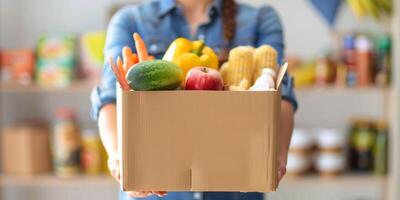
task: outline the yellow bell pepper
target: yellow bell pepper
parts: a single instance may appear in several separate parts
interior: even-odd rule
[[[212,68],[218,70],[219,63],[218,62],[218,58],[214,51],[209,47],[205,46],[204,41],[191,41],[187,39],[183,38],[177,38],[169,47],[163,58],[163,60],[169,61],[174,63],[181,67],[184,73],[185,78],[189,70],[195,67],[199,66]]]

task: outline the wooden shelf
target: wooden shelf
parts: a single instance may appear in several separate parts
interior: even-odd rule
[[[362,87],[349,87],[329,86],[324,86],[326,87],[320,86],[314,86],[312,87],[307,87],[297,88],[294,90],[298,93],[328,93],[326,92],[333,93],[358,93],[377,92],[381,92],[385,93],[390,91],[393,89],[390,87],[380,87],[376,86]]]
[[[89,93],[97,83],[97,81],[74,81],[67,87],[60,88],[58,87],[41,87],[35,84],[29,85],[23,85],[16,83],[0,83],[0,88],[1,93],[50,93],[54,92],[67,93]]]
[[[111,177],[106,175],[94,176],[79,175],[74,177],[67,178],[63,178],[57,177],[53,175],[34,175],[30,176],[18,175],[0,175],[0,186],[16,187],[20,186],[27,187],[38,187],[36,186],[45,187],[64,187],[73,186],[73,187],[77,186],[81,187],[82,186],[98,186],[105,187],[103,186],[116,187],[118,183],[111,178]]]
[[[282,181],[281,186],[288,187],[297,187],[299,184],[303,187],[308,187],[312,188],[315,187],[330,186],[347,187],[351,187],[355,185],[359,187],[363,185],[371,185],[384,186],[388,180],[387,176],[380,176],[369,174],[365,175],[361,174],[344,174],[337,177],[322,177],[315,175],[307,175],[300,177],[294,177],[288,176]]]
[[[5,185],[10,186],[45,186],[52,187],[56,186],[87,185],[108,185],[112,188],[118,184],[109,176],[104,175],[98,176],[92,176],[80,175],[75,177],[67,178],[60,178],[53,175],[34,175],[30,176],[12,175],[0,175],[0,187]],[[332,178],[322,178],[316,175],[308,175],[300,177],[294,177],[288,176],[284,178],[280,185],[282,187],[296,187],[301,185],[303,187],[313,187],[335,185],[339,187],[350,187],[353,185],[361,186],[364,185],[379,185],[384,186],[387,181],[387,176],[361,175],[345,174],[340,176]]]

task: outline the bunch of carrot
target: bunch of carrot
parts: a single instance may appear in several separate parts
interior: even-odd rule
[[[125,77],[125,76],[129,69],[139,62],[143,62],[149,60],[153,60],[154,58],[153,56],[149,56],[147,50],[145,42],[143,40],[139,34],[135,33],[134,32],[133,37],[137,53],[137,54],[133,53],[132,50],[128,47],[124,47],[122,50],[122,55],[123,59],[120,57],[117,58],[117,62],[115,64],[113,58],[111,57],[109,62],[118,82],[123,90],[127,91],[131,90],[131,89]]]

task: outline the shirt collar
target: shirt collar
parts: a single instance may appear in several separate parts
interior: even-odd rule
[[[172,11],[173,9],[177,7],[177,3],[176,0],[159,0],[159,2],[160,8],[158,17],[162,17],[166,15]],[[215,14],[213,13],[219,14],[222,10],[222,8],[223,0],[214,0],[214,1],[211,6],[209,12],[209,14]]]
[[[164,16],[173,10],[177,5],[176,0],[159,0],[159,7],[160,5],[159,10],[160,8],[159,13],[159,17],[163,17]]]

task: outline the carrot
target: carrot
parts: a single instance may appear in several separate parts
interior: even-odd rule
[[[128,47],[124,47],[123,50],[123,67],[125,71],[125,74],[131,66],[135,64],[132,58],[132,54],[133,54],[131,49]]]
[[[117,66],[120,72],[120,75],[124,78],[125,78],[126,72],[124,68],[123,67],[123,62],[120,56],[119,58],[118,56],[117,61]]]
[[[137,54],[133,53],[132,56],[132,60],[134,64],[135,64],[139,62]]]
[[[135,43],[136,49],[138,54],[139,62],[142,62],[148,60],[148,54],[145,42],[143,40],[139,34],[135,33],[134,32],[133,36]]]
[[[154,60],[156,58],[153,56],[149,55],[148,58],[148,60]]]
[[[112,70],[114,73],[116,77],[116,78],[120,85],[123,90],[128,91],[131,89],[125,78],[121,76],[121,74],[118,68],[115,64],[112,57],[110,57],[110,63]]]

